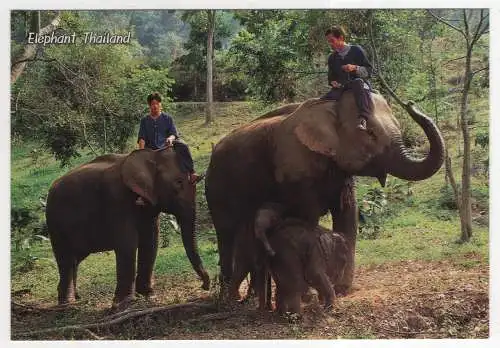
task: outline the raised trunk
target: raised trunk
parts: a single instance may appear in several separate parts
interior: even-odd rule
[[[187,255],[191,263],[193,268],[203,281],[202,289],[209,290],[209,278],[208,274],[204,268],[198,251],[195,229],[195,220],[196,216],[194,207],[188,209],[185,213],[176,217],[179,225],[180,225],[183,244]]]
[[[442,165],[444,160],[444,141],[439,130],[433,121],[426,115],[414,108],[413,104],[407,104],[406,110],[425,132],[430,144],[430,149],[428,155],[422,159],[413,158],[409,153],[400,136],[395,137],[393,141],[391,154],[389,154],[387,166],[388,172],[392,175],[405,180],[415,181],[427,179],[436,173]]]
[[[334,287],[337,294],[345,295],[351,291],[354,275],[356,240],[358,228],[358,209],[355,197],[356,196],[353,177],[346,177],[344,185],[340,194],[333,197],[332,206],[330,210],[333,219],[332,230],[343,235],[346,241],[348,248],[346,264],[342,278],[338,280]]]

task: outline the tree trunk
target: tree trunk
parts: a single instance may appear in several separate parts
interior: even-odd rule
[[[11,84],[15,83],[15,82],[22,73],[26,67],[28,61],[33,60],[36,54],[37,44],[29,44],[27,43],[24,47],[24,49],[19,56],[14,59],[11,63]],[[31,23],[31,28],[40,30],[37,31],[39,35],[47,35],[53,32],[57,28],[59,24],[61,19],[60,12],[58,12],[57,16],[53,19],[51,23],[45,27],[40,29],[39,28],[40,22],[40,11],[33,11],[31,14],[32,18]],[[33,26],[38,26],[38,28],[34,28]]]
[[[214,38],[215,16],[215,10],[207,10],[208,20],[208,28],[207,51],[207,55],[206,59],[207,63],[207,83],[206,87],[207,93],[207,103],[205,124],[210,124],[213,120],[213,42]]]
[[[446,180],[449,181],[453,191],[454,197],[456,202],[460,217],[461,217],[461,205],[460,192],[455,180],[451,164],[451,159],[449,155],[447,149],[446,152],[445,157],[446,155],[445,164],[445,170]]]
[[[463,157],[462,180],[461,209],[460,213],[461,217],[461,241],[465,242],[469,241],[472,235],[472,217],[470,197],[471,196],[470,187],[471,180],[470,177],[470,138],[468,120],[468,98],[472,77],[471,64],[472,48],[468,46],[466,60],[464,88],[462,93],[460,114],[461,118],[461,125],[463,141]]]

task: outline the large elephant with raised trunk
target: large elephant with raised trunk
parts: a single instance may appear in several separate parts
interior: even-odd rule
[[[353,175],[377,177],[383,186],[388,174],[407,180],[416,181],[428,178],[437,172],[442,165],[444,157],[444,143],[440,131],[431,119],[410,104],[406,108],[410,115],[422,128],[430,143],[429,153],[422,159],[412,158],[404,145],[399,124],[386,100],[379,94],[371,94],[374,114],[368,121],[366,132],[357,128],[356,106],[351,92],[347,90],[339,101],[312,99],[299,104],[288,105],[264,115],[234,130],[218,142],[213,150],[206,177],[205,190],[208,205],[216,231],[220,258],[222,289],[227,289],[232,277],[233,267],[234,238],[239,232],[253,234],[255,213],[264,202],[276,202],[285,206],[288,215],[307,221],[313,226],[317,225],[320,217],[330,210],[333,218],[333,230],[342,231],[349,247],[348,259],[343,278],[336,285],[336,291],[342,293],[349,291],[353,282],[354,259],[358,212],[355,197]]]
[[[197,248],[195,229],[195,186],[189,183],[187,175],[180,168],[180,160],[172,148],[155,151],[148,149],[134,151],[127,155],[112,154],[101,156],[90,162],[78,167],[55,181],[49,190],[46,209],[46,219],[52,246],[59,270],[58,300],[60,304],[73,302],[77,296],[76,291],[77,270],[79,263],[91,253],[109,250],[115,250],[117,283],[112,307],[125,308],[136,292],[149,297],[153,294],[153,269],[157,253],[158,239],[158,217],[160,212],[172,213],[179,223],[186,253],[194,269],[203,281],[203,288],[209,290],[209,277],[202,264]],[[139,195],[146,204],[138,205],[136,201]]]

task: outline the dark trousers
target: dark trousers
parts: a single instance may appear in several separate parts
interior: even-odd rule
[[[173,145],[175,152],[179,155],[181,170],[185,172],[192,173],[194,172],[194,165],[193,161],[188,145],[183,141],[179,139],[176,139],[173,143]]]
[[[370,93],[370,87],[364,80],[360,78],[355,79],[350,81],[340,88],[333,88],[326,94],[319,99],[339,100],[344,91],[348,90],[352,90],[354,97],[358,110],[359,116],[368,119],[372,115],[373,111],[373,104],[371,100]],[[365,89],[365,83],[369,87]]]

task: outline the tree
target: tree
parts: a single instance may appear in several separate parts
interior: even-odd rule
[[[90,149],[94,155],[110,152],[123,152],[128,150],[128,144],[141,116],[146,112],[146,96],[153,91],[158,91],[164,95],[164,105],[168,105],[170,88],[173,83],[167,68],[152,68],[144,64],[145,59],[141,46],[133,39],[131,43],[126,45],[49,45],[44,49],[44,56],[51,61],[44,64],[31,64],[12,88],[13,101],[11,122],[13,134],[35,140],[44,145],[63,165],[69,164],[71,159],[80,155],[80,149]],[[94,13],[66,11],[61,26],[83,38],[82,33],[90,30],[101,31],[108,23],[104,17],[101,21]],[[123,33],[130,30],[128,19],[124,15],[121,26],[116,26],[114,31]]]
[[[207,80],[206,84],[207,92],[207,99],[206,116],[205,123],[206,125],[210,124],[213,120],[213,58],[214,46],[213,48],[215,25],[215,20],[216,10],[207,10],[208,23],[207,48],[206,62],[207,64]]]
[[[25,69],[28,62],[36,60],[37,51],[38,45],[34,43],[26,43],[20,53],[20,54],[11,60],[11,84],[15,83],[16,81]],[[41,36],[50,34],[57,29],[61,21],[61,14],[59,10],[55,16],[50,22],[50,23],[42,28],[40,28],[41,16],[41,11],[29,11],[29,16],[31,17],[30,32],[37,33]]]
[[[463,78],[463,88],[461,96],[460,109],[460,127],[462,132],[463,146],[462,179],[461,188],[456,184],[453,174],[451,164],[451,160],[448,154],[445,162],[447,174],[453,189],[459,210],[461,225],[461,241],[465,242],[469,241],[472,235],[471,181],[471,150],[469,126],[469,95],[473,78],[475,74],[489,68],[487,67],[480,67],[476,70],[472,69],[474,50],[482,36],[489,33],[489,11],[484,9],[479,10],[473,9],[464,9],[460,10],[451,10],[446,12],[451,18],[444,18],[444,16],[438,15],[429,10],[429,14],[433,16],[436,20],[457,32],[462,36],[465,42],[465,58]]]

